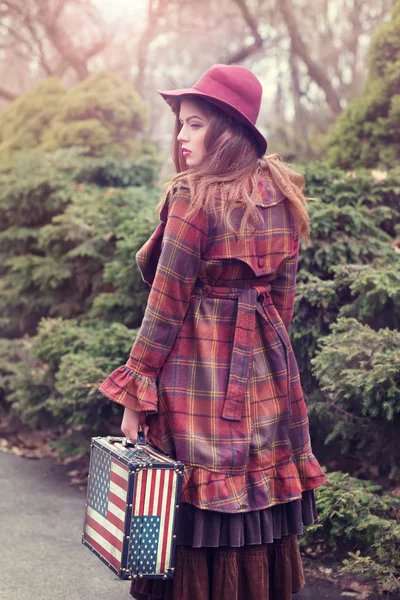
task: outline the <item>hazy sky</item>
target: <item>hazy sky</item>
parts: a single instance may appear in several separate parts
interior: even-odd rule
[[[148,0],[94,0],[94,4],[97,5],[102,12],[106,20],[113,22],[122,18],[128,18],[129,20],[135,18],[140,18],[142,19],[146,17]]]

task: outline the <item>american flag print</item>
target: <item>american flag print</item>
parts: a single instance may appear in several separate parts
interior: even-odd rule
[[[113,458],[106,452],[96,447],[92,447],[86,518],[84,535],[87,542],[116,569],[120,570],[123,547],[129,473],[129,469]]]
[[[128,557],[128,568],[132,573],[155,574],[163,574],[171,565],[171,546],[174,524],[175,506],[177,490],[177,474],[174,469],[152,469],[141,470],[136,477],[134,494],[133,515],[131,523],[130,542]]]

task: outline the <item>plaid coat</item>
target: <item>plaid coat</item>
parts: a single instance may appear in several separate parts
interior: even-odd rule
[[[289,328],[293,313],[299,245],[287,200],[268,177],[259,173],[260,201],[257,205],[264,221],[264,229],[245,239],[238,239],[225,228],[221,218],[209,218],[201,211],[188,219],[189,194],[181,190],[170,195],[162,212],[159,226],[135,257],[143,278],[152,287],[143,321],[127,362],[109,375],[99,389],[108,398],[137,411],[148,411],[149,443],[186,464],[181,500],[205,509],[231,513],[252,511],[300,498],[303,490],[315,488],[327,482],[327,478],[313,454],[310,442],[307,413],[296,360],[289,337]],[[238,207],[233,214],[233,222],[238,227],[243,208]]]

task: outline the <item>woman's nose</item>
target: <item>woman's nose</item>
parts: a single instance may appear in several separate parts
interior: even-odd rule
[[[177,140],[180,141],[187,141],[188,139],[188,137],[184,127],[183,126],[179,133],[177,137]]]

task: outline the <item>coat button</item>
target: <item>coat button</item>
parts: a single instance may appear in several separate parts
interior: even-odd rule
[[[258,261],[258,265],[260,268],[264,267],[265,263],[265,259],[263,258],[259,258]]]

